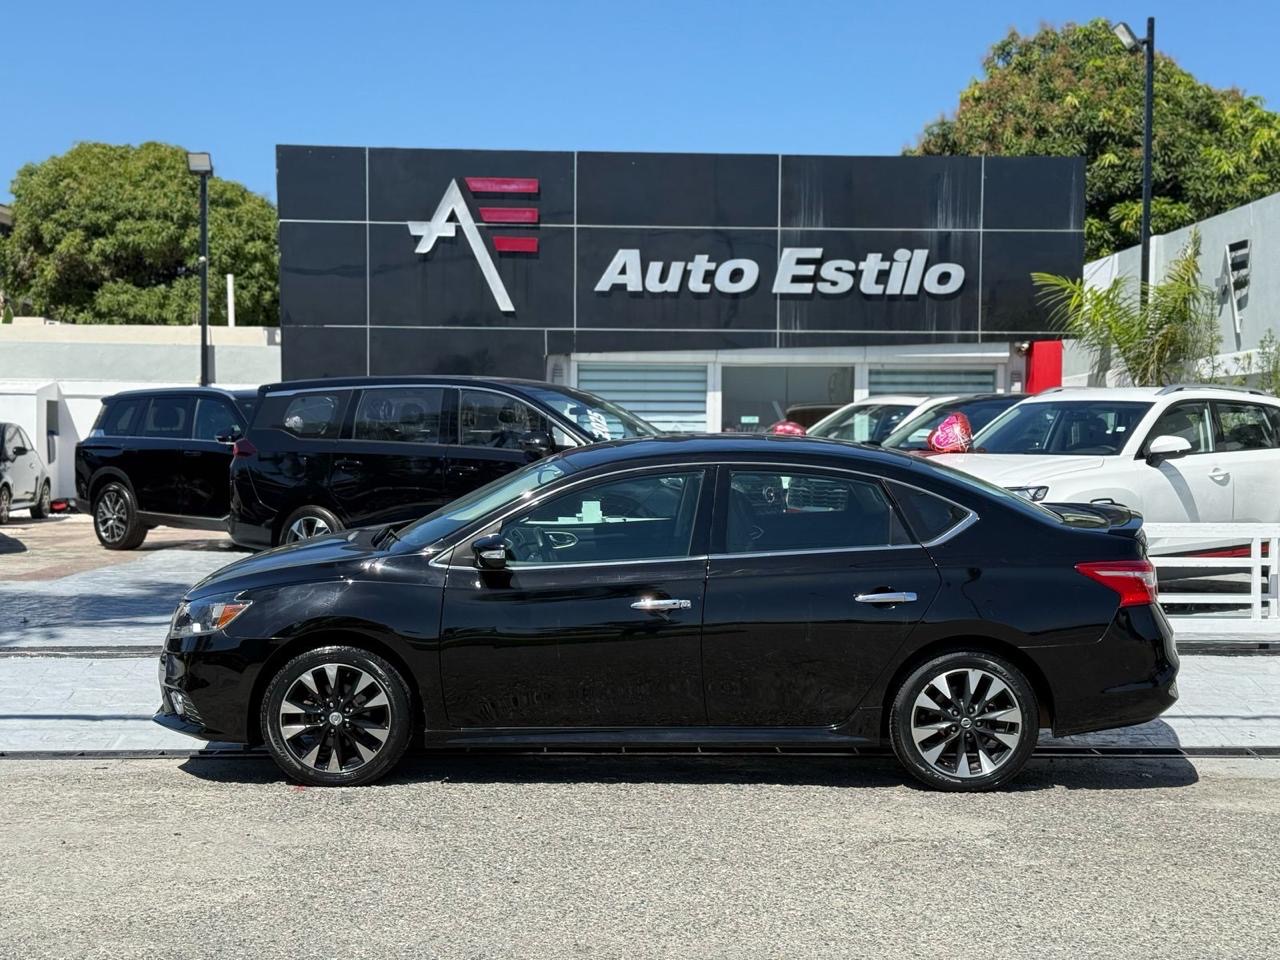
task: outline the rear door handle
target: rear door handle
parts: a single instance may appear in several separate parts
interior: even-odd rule
[[[913,592],[901,591],[899,592],[886,592],[858,594],[854,598],[856,602],[875,604],[894,604],[916,602],[917,594]]]
[[[632,609],[650,612],[668,612],[674,610],[690,609],[692,605],[690,600],[684,599],[667,599],[645,598],[631,604]]]
[[[201,450],[183,449],[183,455],[187,457],[197,457],[201,455]]]

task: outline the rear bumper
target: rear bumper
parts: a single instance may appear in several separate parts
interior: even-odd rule
[[[1177,678],[1179,663],[1171,627],[1158,605],[1121,608],[1098,644],[1045,649],[1037,659],[1054,688],[1054,736],[1063,736],[1140,724],[1156,719],[1178,700]]]

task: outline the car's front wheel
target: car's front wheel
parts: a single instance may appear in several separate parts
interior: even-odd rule
[[[406,749],[413,729],[408,685],[395,668],[380,656],[356,647],[331,646],[309,651],[289,661],[272,677],[263,698],[259,722],[269,751],[277,764],[292,779],[311,786],[353,786],[371,782],[391,771]]]
[[[43,519],[51,515],[51,487],[50,483],[47,479],[42,486],[40,494],[37,500],[30,509],[30,514],[33,519]]]
[[[1034,689],[1022,671],[1004,659],[982,651],[960,651],[943,654],[918,667],[900,685],[894,697],[889,720],[890,739],[896,756],[917,779],[936,789],[955,791],[982,791],[1000,787],[1017,775],[1035,749],[1039,723],[1039,710]]]

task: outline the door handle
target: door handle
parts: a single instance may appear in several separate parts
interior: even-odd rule
[[[1216,480],[1222,480],[1229,479],[1231,475],[1230,472],[1222,470],[1220,467],[1214,466],[1209,473],[1210,478]]]
[[[884,592],[859,594],[854,597],[855,601],[860,603],[881,604],[894,604],[916,602],[917,594],[913,592],[901,591],[899,592]]]
[[[674,610],[690,609],[692,605],[690,600],[684,599],[668,599],[644,598],[631,604],[632,609],[650,612],[666,612]]]
[[[201,455],[201,451],[197,450],[185,449],[183,451],[183,455],[187,457],[197,457]]]
[[[361,460],[346,458],[340,458],[333,463],[335,467],[345,470],[362,468],[363,464]]]

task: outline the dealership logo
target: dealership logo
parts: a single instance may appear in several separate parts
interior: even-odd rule
[[[414,252],[429,255],[439,238],[454,238],[460,228],[500,310],[505,313],[514,313],[514,306],[456,179],[451,181],[430,221],[408,221],[410,234],[420,238]],[[537,195],[540,181],[531,178],[465,177],[465,181],[471,194],[516,195]],[[479,206],[480,221],[489,224],[536,226],[539,218],[537,206]],[[525,235],[496,235],[492,237],[494,250],[499,253],[538,253],[538,237]]]
[[[866,254],[861,261],[840,258],[824,259],[822,247],[783,247],[771,291],[780,295],[843,295],[855,289],[866,296],[917,296],[922,292],[939,298],[959,292],[965,278],[964,266],[951,262],[928,263],[928,249],[897,249],[888,257],[878,251]],[[688,261],[651,261],[645,265],[638,249],[619,249],[593,289],[604,294],[619,289],[632,293],[676,293],[685,290],[695,293],[743,294],[753,289],[760,279],[760,266],[754,259],[736,258],[717,263],[704,254],[698,254]]]

